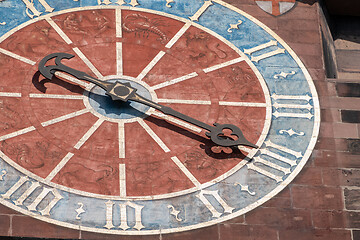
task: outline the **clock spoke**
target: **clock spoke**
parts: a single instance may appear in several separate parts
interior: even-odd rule
[[[245,60],[245,58],[241,57],[237,58],[236,58],[229,61],[212,66],[204,69],[202,70],[206,73],[207,73],[227,67],[234,64],[239,63]]]
[[[122,36],[122,20],[121,11],[123,11],[119,8],[118,7],[115,11],[115,15],[116,27],[116,36],[117,38],[121,38]]]
[[[75,145],[74,148],[76,149],[80,149],[85,143],[95,132],[101,125],[104,121],[104,119],[100,118],[96,121],[96,122],[82,137]]]
[[[126,168],[125,164],[119,164],[119,181],[120,193],[120,197],[125,197],[127,196],[126,189]]]
[[[151,70],[161,59],[165,54],[165,52],[164,51],[160,51],[148,65],[144,68],[142,72],[138,75],[137,80],[141,81]],[[173,37],[165,46],[166,48],[170,49],[181,37],[188,29],[191,25],[189,22],[185,24]]]
[[[165,52],[164,51],[160,51],[153,59],[142,71],[137,77],[136,79],[139,81],[142,81],[143,79],[151,70],[160,60],[165,54]]]
[[[192,72],[192,73],[182,76],[178,78],[163,82],[159,84],[150,87],[154,90],[160,89],[164,87],[172,85],[198,76],[199,75],[195,72]],[[203,69],[204,72],[207,73],[227,67],[240,62],[244,61],[244,58],[240,57],[235,59],[234,59],[224,63],[218,64],[208,68]]]
[[[195,132],[199,133],[203,130],[202,129],[179,119],[162,113],[157,111],[154,111],[152,114],[156,116],[164,119],[170,122],[180,126],[188,129]]]
[[[31,65],[35,65],[37,63],[27,58],[14,53],[10,51],[6,50],[2,48],[0,48],[0,53],[1,53],[8,56],[21,61],[27,64]]]
[[[141,119],[138,119],[138,122],[143,128],[151,137],[163,150],[165,152],[170,152],[170,150],[160,138],[145,122]]]
[[[152,69],[157,65],[160,60],[162,61],[164,55],[183,35],[192,24],[188,21],[186,23],[167,18],[164,16],[155,16],[155,15],[142,12],[136,12],[123,9],[121,22],[122,30],[122,39],[124,50],[124,74],[130,76],[136,77],[139,81],[143,80]]]
[[[55,76],[61,78],[65,79],[69,81],[84,87],[87,88],[92,84],[78,79],[68,74],[58,71],[56,73],[55,71]]]
[[[164,114],[158,111],[154,111],[152,114],[156,116],[164,119],[172,123],[180,126],[192,131],[199,133],[203,130],[202,129],[196,126],[174,117],[167,115]],[[174,99],[165,99],[162,98],[158,99],[159,104],[160,103],[180,104],[197,105],[211,105],[211,101],[205,100],[194,100]]]
[[[25,129],[29,127],[34,125],[29,119],[26,114],[22,105],[21,93],[12,93],[6,92],[5,94],[3,91],[0,95],[0,136],[2,136],[13,133],[22,129]]]
[[[79,100],[83,100],[84,98],[84,96],[80,95],[70,95],[52,94],[29,94],[29,97],[32,98],[37,98],[54,99],[62,99]],[[1,92],[0,95],[1,97]]]
[[[93,64],[84,54],[79,48],[75,47],[74,49],[73,47],[73,50],[80,58],[90,69],[95,75],[97,78],[102,79],[103,79],[103,75],[100,72]]]
[[[89,112],[89,110],[85,108],[86,109],[84,109],[61,116],[57,118],[52,119],[48,121],[43,122],[40,124],[44,127],[57,123],[73,118],[84,114]]]
[[[122,46],[123,46],[122,42],[116,42],[116,62],[117,70],[116,68],[117,75],[122,76],[123,74],[123,53]],[[116,37],[118,38],[122,38],[122,22],[121,9],[117,8],[115,11],[116,30]]]
[[[171,157],[172,160],[179,168],[189,179],[196,187],[200,187],[201,184],[194,176],[176,156]]]
[[[55,176],[55,175],[59,173],[60,171],[68,162],[74,155],[74,154],[69,152],[69,153],[65,155],[65,156],[56,166],[49,174],[45,179],[46,182],[50,182]]]
[[[0,97],[14,97],[19,98],[23,95],[20,93],[5,92],[4,92],[0,92]]]
[[[189,22],[187,22],[174,36],[166,45],[165,47],[170,49],[183,35],[189,28],[191,25],[191,23]]]
[[[223,101],[219,101],[219,105],[222,106],[231,106],[248,107],[268,107],[268,104],[266,103],[250,102],[233,102]]]
[[[37,129],[33,126],[31,126],[26,128],[25,128],[6,135],[0,137],[0,141],[2,141],[15,137],[31,132]]]
[[[117,75],[122,76],[123,74],[123,53],[122,46],[123,46],[122,42],[117,42],[116,45],[116,59]]]
[[[157,90],[162,88],[165,87],[181,82],[198,76],[199,75],[195,72],[192,72],[192,73],[182,76],[178,78],[167,81],[153,86],[151,86],[152,91],[153,90]]]
[[[118,133],[119,149],[119,158],[125,158],[125,131],[124,124],[123,122],[119,122],[118,125]]]
[[[71,44],[73,43],[70,39],[65,33],[66,32],[62,31],[60,27],[50,18],[46,18],[46,20],[50,25],[59,35],[66,43],[70,45]]]
[[[162,98],[157,100],[159,101],[157,102],[162,103],[172,103],[183,104],[187,104],[204,105],[211,105],[211,101],[203,100],[192,100],[176,99],[164,99]]]

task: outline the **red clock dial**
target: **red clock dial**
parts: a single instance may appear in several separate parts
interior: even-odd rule
[[[255,144],[262,141],[269,125],[266,121],[268,95],[266,86],[244,55],[223,39],[195,24],[186,24],[183,20],[148,12],[114,9],[78,11],[57,15],[48,20],[40,20],[18,30],[1,43],[0,47],[16,55],[16,58],[0,54],[1,74],[3,79],[0,84],[1,92],[9,93],[1,98],[1,150],[22,171],[28,171],[49,182],[81,192],[113,196],[134,197],[184,193],[203,184],[212,184],[233,169],[243,164],[250,149],[225,148],[214,145],[205,134],[204,130],[163,114],[142,104],[131,102],[123,103],[111,100],[101,89],[86,82],[59,75],[50,80],[44,78],[37,71],[39,61],[48,54],[55,52],[66,52],[77,56],[70,60],[62,60],[65,64],[102,80],[126,82],[137,88],[140,95],[211,125],[216,122],[233,124],[239,127],[249,141]]]

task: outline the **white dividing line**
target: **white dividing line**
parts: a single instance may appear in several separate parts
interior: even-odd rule
[[[170,158],[172,159],[172,160],[180,169],[191,181],[196,187],[199,187],[201,184],[192,174],[183,164],[176,156],[174,156]]]
[[[21,97],[22,96],[21,93],[14,93],[4,92],[0,92],[0,97]]]
[[[74,147],[74,148],[78,149],[88,140],[101,125],[104,121],[104,119],[100,118],[96,121],[96,122],[85,134],[78,142]]]
[[[16,54],[1,48],[0,49],[0,53],[2,53],[6,55],[21,61],[28,64],[33,65],[34,65],[37,63],[31,60]]]
[[[154,58],[143,70],[138,76],[136,79],[139,81],[141,81],[146,75],[158,62],[165,54],[165,52],[164,51],[160,51]]]
[[[308,95],[279,95],[275,93],[274,93],[270,96],[275,100],[280,100],[278,99],[287,100],[304,100],[308,101],[312,98]]]
[[[126,169],[125,164],[119,164],[119,181],[120,193],[120,197],[126,197]]]
[[[197,76],[199,75],[195,72],[194,72],[192,73],[191,73],[187,75],[171,80],[155,85],[150,88],[153,90],[155,90],[168,86],[184,81]]]
[[[103,79],[103,76],[95,67],[85,55],[81,52],[79,48],[76,47],[72,49],[74,50],[74,51],[83,61],[91,70],[96,76],[97,78],[102,79]]]
[[[234,59],[227,62],[222,63],[205,69],[202,70],[206,73],[216,70],[232,65],[236,63],[237,63],[241,62],[245,60],[243,57],[239,57],[239,58]]]
[[[3,141],[17,136],[22,135],[35,130],[36,128],[32,126],[27,128],[5,135],[0,137],[0,141]]]
[[[155,133],[142,119],[138,119],[137,121],[153,139],[164,151],[165,152],[170,152],[170,150],[160,138]]]
[[[163,103],[172,103],[187,104],[204,105],[211,105],[211,101],[197,100],[190,100],[174,99],[158,99],[158,102]]]
[[[125,133],[124,124],[123,122],[119,122],[118,125],[118,133],[119,149],[119,158],[125,158]]]
[[[116,59],[117,71],[117,75],[118,75],[122,76],[123,74],[123,55],[122,46],[122,42],[117,42],[116,45]]]
[[[250,153],[252,149],[251,148],[239,145],[240,146],[237,146],[240,151],[244,151],[248,153]]]
[[[55,71],[55,76],[60,77],[58,78],[63,78],[69,81],[77,84],[86,88],[87,88],[90,84],[76,78],[70,75],[66,74],[62,72],[57,71],[56,73]]]
[[[189,22],[187,22],[174,36],[166,45],[165,47],[167,48],[171,48],[180,38],[188,29],[191,25],[191,23]]]
[[[121,17],[122,19],[121,13],[121,9],[117,8],[115,13],[116,15],[115,14],[116,20],[116,37],[121,38],[122,36],[122,24]]]
[[[262,103],[246,102],[231,102],[223,101],[219,101],[219,105],[224,106],[237,106],[254,107],[267,107],[267,104],[266,103]]]
[[[199,133],[203,130],[202,129],[186,122],[178,119],[174,117],[164,114],[160,112],[154,111],[152,114],[156,116],[164,119],[175,124],[183,127],[195,132]]]
[[[78,111],[65,115],[59,117],[42,123],[40,124],[44,127],[57,123],[62,121],[76,117],[88,112],[90,111],[87,109],[83,109],[79,111]]]
[[[81,100],[85,97],[81,95],[65,95],[49,94],[29,94],[29,97],[32,98],[38,98],[55,99],[64,99],[77,100]]]
[[[70,39],[60,28],[51,18],[46,18],[46,20],[51,26],[60,36],[67,44],[71,44],[73,43]]]
[[[66,164],[73,156],[74,154],[69,152],[58,164],[50,173],[45,179],[46,182],[50,182],[55,176]]]

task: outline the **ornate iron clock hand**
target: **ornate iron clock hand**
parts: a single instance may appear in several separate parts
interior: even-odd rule
[[[168,115],[170,115],[207,130],[206,134],[216,145],[228,147],[242,145],[257,148],[257,146],[246,139],[241,130],[237,126],[230,124],[222,124],[214,123],[214,127],[205,123],[183,114],[169,107],[161,105],[143,97],[136,93],[137,89],[132,87],[128,84],[124,84],[118,81],[114,83],[107,82],[94,78],[87,74],[81,71],[73,69],[61,63],[61,59],[70,59],[74,57],[74,55],[66,53],[53,53],[43,58],[39,64],[39,71],[45,78],[51,79],[56,71],[61,71],[69,74],[79,79],[93,83],[105,90],[107,95],[108,95],[114,100],[120,100],[125,102],[129,100],[138,102],[154,108]],[[225,136],[223,132],[226,129],[231,130],[231,136],[235,136],[235,139]],[[55,57],[55,65],[45,66],[46,63]]]

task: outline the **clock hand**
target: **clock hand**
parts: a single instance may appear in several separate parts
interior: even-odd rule
[[[77,78],[78,79],[84,80],[95,84],[107,91],[108,89],[113,83],[102,81],[91,76],[81,71],[76,70],[69,67],[61,63],[62,58],[63,59],[70,59],[74,57],[74,55],[66,53],[52,53],[54,54],[50,54],[42,59],[39,64],[39,70],[42,75],[47,78],[51,80],[54,75],[56,71],[60,71],[65,72]],[[45,66],[46,63],[53,58],[55,58],[55,64],[57,65],[53,65]]]
[[[122,83],[118,81],[113,83],[103,81],[95,78],[81,71],[73,69],[61,63],[61,59],[70,59],[75,56],[67,53],[53,53],[43,58],[39,64],[39,71],[45,78],[51,79],[54,75],[56,71],[61,71],[69,74],[79,79],[93,83],[105,90],[107,95],[108,95],[114,100],[120,100],[125,102],[129,100],[138,102],[154,108],[168,115],[170,115],[207,130],[206,134],[216,145],[228,147],[242,145],[258,148],[257,146],[248,141],[244,136],[241,130],[237,126],[230,124],[222,124],[214,123],[214,127],[205,123],[183,114],[169,107],[161,105],[143,97],[136,93],[137,89],[127,84]],[[237,139],[235,140],[229,137],[226,137],[222,131],[226,129],[232,130],[231,136],[235,136]],[[44,66],[46,63],[55,57],[55,65]]]

